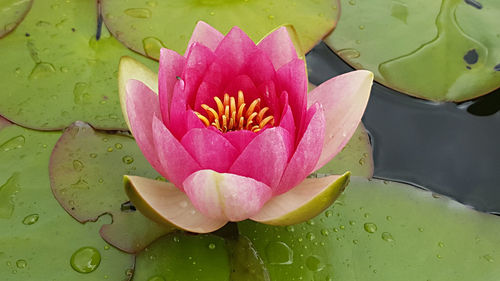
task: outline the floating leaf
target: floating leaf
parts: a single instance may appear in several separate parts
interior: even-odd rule
[[[133,257],[109,246],[98,236],[98,229],[110,219],[105,217],[94,223],[80,224],[68,216],[53,197],[50,187],[47,170],[51,149],[61,134],[57,132],[38,132],[13,125],[0,130],[0,230],[0,276],[3,281],[20,280],[100,280],[104,279],[115,280],[130,279],[125,275],[126,270],[133,267]],[[92,273],[82,274],[72,268],[71,264],[78,270]]]
[[[159,225],[145,217],[129,203],[123,187],[123,175],[138,175],[150,178],[158,178],[159,176],[145,159],[136,144],[132,137],[120,134],[109,134],[95,131],[88,125],[77,121],[64,132],[53,151],[50,164],[50,175],[52,189],[56,198],[68,213],[80,222],[93,221],[103,214],[111,214],[114,222],[101,228],[101,234],[105,240],[122,250],[131,253],[139,251],[157,238],[172,230]]]
[[[0,40],[0,49],[4,54],[0,68],[0,84],[3,88],[0,92],[0,114],[12,121],[27,127],[45,130],[62,129],[77,120],[85,121],[100,129],[126,129],[127,127],[122,117],[118,96],[117,71],[120,57],[126,55],[139,59],[151,68],[157,68],[156,62],[145,59],[124,47],[103,28],[100,40],[96,40],[96,1],[80,0],[67,1],[59,0],[35,1],[31,11],[15,31]]]
[[[435,196],[431,193],[402,184],[354,177],[346,190],[332,207],[316,218],[305,223],[286,227],[274,227],[247,221],[239,223],[240,232],[249,237],[261,255],[273,280],[393,280],[394,278],[408,280],[497,280],[500,272],[500,218],[496,216],[480,213],[447,198]]]
[[[434,1],[430,0],[420,1],[366,1],[342,0],[342,16],[337,28],[325,41],[345,60],[355,68],[372,70],[377,81],[387,86],[414,96],[437,101],[463,101],[488,93],[499,87],[500,83],[500,38],[497,28],[492,28],[499,25],[500,2],[495,0],[468,1],[456,0]]]
[[[229,281],[229,276],[230,272],[228,255],[225,243],[223,239],[212,235],[193,235],[182,233],[174,233],[165,236],[156,241],[139,254],[136,259],[136,268],[134,276],[134,281],[148,281],[152,280],[156,281],[175,280]]]
[[[159,51],[163,46],[183,54],[196,23],[200,20],[204,21],[223,33],[227,33],[232,26],[239,26],[256,42],[270,31],[282,24],[292,24],[297,31],[304,51],[308,51],[334,28],[338,13],[338,1],[325,0],[315,1],[297,1],[291,2],[284,0],[273,1],[259,0],[250,1],[246,0],[230,1],[225,0],[209,1],[185,1],[181,0],[167,1],[152,0],[148,1],[138,0],[123,1],[117,0],[101,1],[102,9],[105,23],[113,34],[127,46],[136,51],[155,59],[159,59]]]
[[[32,5],[33,0],[3,0],[0,4],[0,38],[1,38],[10,32],[17,27],[17,26],[24,18],[29,11]]]

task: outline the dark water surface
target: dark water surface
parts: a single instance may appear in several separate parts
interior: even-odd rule
[[[434,103],[411,97],[376,83],[373,86],[371,96],[363,121],[372,138],[375,166],[374,177],[410,183],[453,198],[458,201],[482,211],[500,214],[500,111],[500,90],[475,100],[459,104],[451,103]],[[320,43],[307,56],[310,83],[317,85],[334,76],[353,70],[324,44]]]

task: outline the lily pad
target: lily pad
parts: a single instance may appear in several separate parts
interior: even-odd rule
[[[258,0],[251,1],[245,0],[205,0],[201,1],[195,0],[186,1],[182,0],[158,1],[131,0],[127,1],[115,0],[101,1],[102,10],[105,23],[116,38],[133,50],[158,60],[160,47],[165,47],[176,51],[180,53],[184,52],[192,32],[197,22],[201,19],[225,34],[234,26],[239,26],[256,42],[270,31],[282,24],[292,24],[297,31],[304,51],[309,51],[320,40],[333,30],[338,16],[339,6],[337,0],[301,1],[292,2],[285,0],[272,1]]]
[[[157,63],[138,55],[124,47],[104,28],[97,41],[97,7],[95,1],[81,0],[68,1],[58,0],[35,1],[32,10],[13,32],[0,40],[0,50],[7,55],[3,56],[0,68],[0,84],[2,88],[0,95],[0,114],[12,121],[23,126],[43,130],[52,130],[65,128],[76,120],[85,121],[100,129],[126,129],[127,127],[122,117],[116,80],[119,58],[125,55],[134,57],[153,69],[157,67]]]
[[[134,278],[135,281],[151,281],[178,280],[229,281],[230,270],[228,253],[226,247],[224,239],[213,235],[193,235],[182,233],[173,233],[163,237],[146,248],[137,257]]]
[[[489,93],[500,86],[500,34],[495,26],[499,26],[500,2],[495,0],[470,1],[454,0],[435,1],[431,0],[418,1],[409,1],[401,0],[389,2],[380,0],[367,1],[341,0],[342,16],[336,29],[325,41],[339,55],[352,66],[359,69],[367,69],[373,72],[377,81],[387,86],[410,95],[436,101],[461,101],[471,99]]]
[[[129,203],[123,187],[123,175],[138,175],[150,178],[159,178],[158,174],[145,159],[131,136],[120,134],[111,134],[95,131],[88,125],[77,121],[63,133],[52,153],[49,170],[53,193],[63,208],[72,216],[80,222],[94,221],[103,214],[111,214],[114,223],[108,225],[104,225],[100,232],[105,240],[119,249],[131,253],[138,252],[156,239],[172,229],[160,225],[146,218]]]
[[[321,168],[315,172],[312,176],[326,174],[326,175],[335,174],[342,174],[349,170],[353,176],[361,176],[368,179],[372,177],[374,168],[372,149],[369,136],[365,128],[361,122],[350,140],[339,154],[333,159]]]
[[[22,21],[32,6],[33,0],[2,0],[0,3],[0,38],[4,37],[7,34],[16,28],[18,24]]]
[[[239,223],[240,232],[250,238],[262,256],[271,276],[271,280],[395,280],[497,280],[500,272],[500,218],[496,216],[480,213],[449,199],[407,185],[377,180],[369,180],[354,177],[346,190],[333,205],[320,216],[303,224],[285,227],[274,227],[247,221]]]
[[[0,250],[0,275],[2,280],[100,280],[104,279],[115,280],[130,279],[126,274],[127,270],[133,268],[134,260],[132,256],[111,247],[101,239],[97,233],[102,224],[110,220],[107,216],[94,223],[80,224],[74,220],[64,211],[53,197],[50,186],[47,170],[51,150],[62,133],[33,131],[14,125],[0,129],[0,191]],[[73,269],[71,264],[80,271]],[[79,272],[89,272],[84,274]]]

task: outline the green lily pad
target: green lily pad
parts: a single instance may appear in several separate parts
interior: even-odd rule
[[[285,227],[274,227],[247,221],[239,223],[240,232],[250,238],[262,256],[271,276],[271,280],[456,280],[497,280],[500,273],[500,218],[496,216],[480,213],[449,199],[407,185],[377,180],[369,180],[354,177],[346,190],[333,205],[320,216],[303,224]]]
[[[81,0],[66,1],[60,0],[35,1],[31,11],[17,28],[10,34],[0,40],[0,50],[8,56],[2,56],[2,63],[0,67],[0,84],[3,88],[0,92],[0,114],[12,121],[23,126],[43,130],[63,129],[77,120],[85,121],[100,129],[127,129],[122,116],[118,95],[118,89],[116,80],[119,60],[124,55],[134,57],[152,68],[157,68],[157,63],[132,52],[123,46],[103,28],[100,39],[96,40],[97,7],[95,1]]]
[[[61,134],[57,132],[38,132],[13,125],[0,129],[0,191],[0,250],[0,276],[3,281],[32,280],[100,280],[104,279],[115,280],[130,279],[126,274],[127,270],[133,268],[134,260],[132,256],[111,247],[98,236],[98,229],[110,219],[105,216],[95,223],[80,224],[71,218],[60,206],[54,198],[50,188],[47,166],[52,148]],[[79,271],[73,270],[71,263]]]
[[[136,258],[136,268],[133,280],[140,281],[190,280],[217,281],[229,280],[230,271],[228,254],[224,239],[213,235],[196,235],[181,233],[174,233],[165,236],[156,241],[141,252]]]
[[[334,28],[338,14],[339,8],[338,1],[296,1],[292,3],[286,0],[280,0],[271,2],[264,0],[234,0],[192,0],[186,1],[182,0],[164,1],[152,0],[148,1],[140,0],[121,1],[117,0],[101,1],[101,5],[105,23],[118,40],[122,41],[127,47],[152,58],[158,59],[160,47],[165,47],[176,51],[180,53],[184,52],[195,25],[200,20],[204,21],[225,34],[234,26],[239,26],[256,42],[276,27],[283,24],[292,24],[297,31],[304,51],[308,51]]]
[[[468,1],[456,0],[432,1],[434,0],[414,1],[401,0],[389,2],[380,0],[372,1],[341,0],[342,16],[335,31],[326,39],[327,44],[335,50],[344,60],[357,69],[367,69],[373,72],[377,81],[387,86],[414,96],[436,101],[461,101],[471,99],[489,93],[500,86],[500,32],[492,26],[499,26],[500,2],[495,0]]]
[[[353,176],[361,176],[370,179],[373,175],[374,164],[373,161],[372,148],[370,143],[370,139],[368,133],[361,122],[350,140],[339,154],[338,154],[330,161],[312,175],[321,175],[342,174],[349,170]]]
[[[230,260],[231,270],[230,281],[270,281],[271,279],[262,259],[254,247],[253,244],[247,237],[241,235],[233,239],[227,239],[226,244],[228,248]]]
[[[49,169],[51,184],[54,195],[64,209],[72,216],[80,222],[94,221],[103,214],[110,214],[114,220],[112,224],[104,225],[100,232],[102,236],[107,242],[124,251],[131,253],[138,252],[159,237],[172,230],[149,220],[128,203],[128,199],[123,188],[123,175],[138,175],[150,178],[159,178],[158,174],[150,165],[143,156],[132,137],[121,134],[111,134],[95,131],[88,125],[77,121],[64,132],[53,151]]]
[[[33,0],[0,0],[0,38],[4,37],[7,34],[16,28],[18,24],[22,21],[32,6]]]

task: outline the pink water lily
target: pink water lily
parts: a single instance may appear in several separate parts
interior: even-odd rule
[[[330,79],[307,94],[308,82],[304,60],[298,56],[286,27],[278,28],[256,44],[239,28],[235,27],[225,36],[204,22],[198,22],[184,55],[162,48],[158,78],[158,94],[140,81],[131,79],[126,83],[125,116],[132,132],[142,152],[154,168],[170,182],[163,182],[132,176],[125,176],[127,194],[139,210],[153,219],[193,232],[212,232],[228,222],[249,219],[265,223],[281,225],[298,223],[316,215],[332,203],[348,182],[349,174],[319,178],[305,178],[311,173],[330,161],[345,145],[356,129],[368,101],[373,75],[367,71],[355,71]]]

